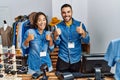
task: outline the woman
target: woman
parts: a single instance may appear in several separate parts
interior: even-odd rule
[[[29,48],[28,57],[28,62],[27,60],[28,66],[28,74],[32,74],[37,72],[41,72],[40,69],[41,65],[43,64],[47,64],[49,72],[50,71],[52,71],[53,67],[52,69],[52,65],[51,60],[49,55],[49,51],[52,51],[54,48],[54,46],[52,38],[50,34],[50,32],[46,31],[47,26],[48,27],[47,25],[48,23],[46,15],[42,12],[38,12],[38,14],[37,12],[34,20],[33,23],[35,29],[31,29],[27,30],[24,36],[24,40],[23,47],[26,48],[24,49]]]

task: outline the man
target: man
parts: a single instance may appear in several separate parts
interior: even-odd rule
[[[81,50],[82,52],[81,45],[81,41],[83,41],[85,43],[89,43],[90,38],[89,37],[88,32],[87,32],[85,27],[84,24],[78,21],[77,21],[73,18],[72,17],[73,12],[72,9],[71,5],[67,4],[64,4],[61,8],[61,13],[63,20],[64,21],[62,21],[58,24],[55,26],[57,27],[54,33],[54,40],[56,45],[59,46],[58,58],[56,68],[57,71],[64,72],[78,72],[80,71],[81,55]]]

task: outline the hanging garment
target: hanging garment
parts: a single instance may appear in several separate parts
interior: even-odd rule
[[[3,46],[8,46],[8,47],[12,46],[12,27],[8,26],[5,31],[3,26],[1,29],[0,27],[0,33],[2,40],[2,46],[5,47]]]
[[[105,60],[108,61],[108,65],[111,67],[112,67],[116,64],[115,76],[115,80],[120,80],[120,39],[114,39],[116,40],[112,40],[109,45],[107,51],[105,55]]]

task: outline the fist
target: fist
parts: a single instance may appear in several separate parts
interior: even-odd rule
[[[34,40],[34,35],[29,33],[28,35],[28,39],[29,41]]]
[[[50,41],[52,39],[51,34],[50,32],[46,34],[46,40]]]
[[[79,28],[78,26],[76,30],[80,35],[81,33],[81,35],[85,33],[85,32],[82,27],[83,26],[79,26]]]
[[[79,27],[77,27],[76,31],[80,34],[82,34],[80,35],[84,38],[86,35],[86,33],[82,27],[82,23]]]

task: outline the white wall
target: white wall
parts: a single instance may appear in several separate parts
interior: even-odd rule
[[[88,0],[88,26],[91,38],[91,53],[94,52],[92,53],[106,52],[106,50],[110,41],[113,39],[118,38],[120,38],[120,0]]]
[[[3,19],[6,19],[9,25],[10,25],[14,22],[14,18],[20,15],[27,15],[31,13],[32,12],[36,12],[41,11],[47,14],[45,15],[48,15],[48,19],[50,20],[52,15],[52,0],[11,0],[13,1],[9,0],[0,0],[0,25],[1,27],[3,23]]]
[[[71,4],[72,2],[73,12],[73,17],[78,20],[83,22],[86,26],[87,29],[88,25],[88,15],[87,12],[88,14],[87,10],[88,11],[87,7],[88,9],[87,5],[88,7],[87,0],[70,0],[72,1]]]

